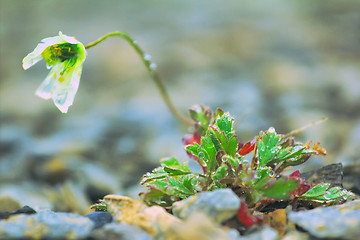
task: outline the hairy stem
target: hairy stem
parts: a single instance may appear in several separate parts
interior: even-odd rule
[[[84,46],[88,49],[100,43],[109,37],[115,36],[120,37],[129,43],[130,45],[140,57],[140,58],[148,71],[152,79],[159,91],[161,96],[165,102],[167,106],[173,115],[179,120],[187,125],[193,125],[194,122],[190,119],[186,117],[177,110],[169,96],[164,85],[161,80],[156,70],[156,64],[151,61],[151,56],[143,51],[137,43],[138,42],[125,33],[119,32],[111,32],[92,42]]]

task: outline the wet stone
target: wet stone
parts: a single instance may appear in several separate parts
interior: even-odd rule
[[[126,224],[121,224],[113,222],[113,223],[106,224],[105,226],[94,231],[92,237],[96,239],[103,240],[101,239],[114,240],[152,240],[153,238],[148,234],[146,232],[135,226]]]
[[[95,230],[96,228],[100,228],[106,224],[109,223],[111,223],[113,219],[111,215],[106,211],[97,211],[90,213],[84,216],[90,219],[95,224],[94,226]]]
[[[174,203],[173,207],[173,211],[174,215],[182,219],[185,219],[195,212],[200,212],[205,214],[209,216],[214,222],[220,223],[233,217],[237,212],[240,206],[240,200],[234,192],[229,189],[221,189],[211,192],[202,192],[185,200]]]
[[[94,225],[92,221],[86,217],[77,214],[69,213],[57,213],[49,211],[45,211],[30,215],[24,214],[20,214],[12,216],[5,220],[0,221],[0,239],[71,239],[82,239],[90,236]]]
[[[308,211],[294,212],[289,213],[289,220],[308,232],[312,235],[318,238],[329,238],[352,239],[356,239],[356,237],[360,236],[360,200],[356,200],[345,204],[329,207],[320,207],[313,210]]]

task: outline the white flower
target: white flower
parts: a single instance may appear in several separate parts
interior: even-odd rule
[[[44,58],[48,67],[46,68],[51,69],[49,74],[41,84],[35,93],[40,97],[46,99],[52,98],[55,104],[61,112],[66,113],[73,102],[78,88],[82,71],[83,63],[86,57],[86,51],[84,45],[73,37],[66,36],[59,31],[59,36],[51,37],[43,39],[32,52],[27,55],[23,60],[23,68],[26,70]]]

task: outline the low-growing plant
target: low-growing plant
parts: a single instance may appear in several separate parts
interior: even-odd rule
[[[139,194],[148,205],[157,205],[169,207],[176,201],[182,200],[202,191],[210,191],[223,188],[230,188],[239,196],[246,200],[247,206],[256,210],[260,210],[270,203],[278,201],[300,201],[316,205],[329,205],[343,202],[347,199],[353,197],[352,193],[339,187],[332,187],[327,183],[322,183],[311,187],[300,178],[298,170],[288,176],[281,176],[286,168],[304,163],[313,155],[325,155],[326,151],[321,147],[319,143],[311,144],[311,142],[304,144],[296,142],[292,134],[283,135],[278,133],[272,127],[265,131],[262,131],[250,141],[244,144],[238,139],[234,129],[234,118],[220,109],[213,113],[209,108],[202,106],[195,106],[189,112],[195,124],[193,133],[185,136],[183,140],[186,151],[190,159],[197,162],[201,168],[201,172],[192,171],[187,161],[180,161],[173,157],[161,160],[161,166],[143,176],[141,183],[146,186],[147,190]]]

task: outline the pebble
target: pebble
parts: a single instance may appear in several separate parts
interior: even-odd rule
[[[289,212],[289,220],[308,232],[312,235],[318,238],[332,238],[351,239],[355,239],[360,236],[360,200],[356,200],[354,201],[345,203],[345,204],[329,207],[320,207],[313,210],[297,212]]]
[[[32,214],[36,213],[36,211],[30,207],[26,205],[21,208],[17,210],[13,213],[14,215],[17,214]]]
[[[106,211],[97,211],[90,213],[84,216],[86,217],[93,221],[94,225],[95,230],[96,228],[100,228],[106,224],[109,223],[111,223],[113,219],[111,215]]]
[[[50,211],[45,211],[30,215],[26,214],[20,214],[12,216],[5,220],[0,221],[0,239],[45,239],[43,238],[52,239],[81,239],[89,237],[93,228],[94,224],[89,218],[77,214],[69,213],[57,213]]]
[[[234,192],[229,189],[221,189],[216,191],[208,192],[202,192],[185,200],[180,201],[173,204],[173,214],[178,217],[182,219],[186,219],[195,212],[200,212],[205,214],[218,224],[233,217],[237,212],[240,206],[240,200]]]

